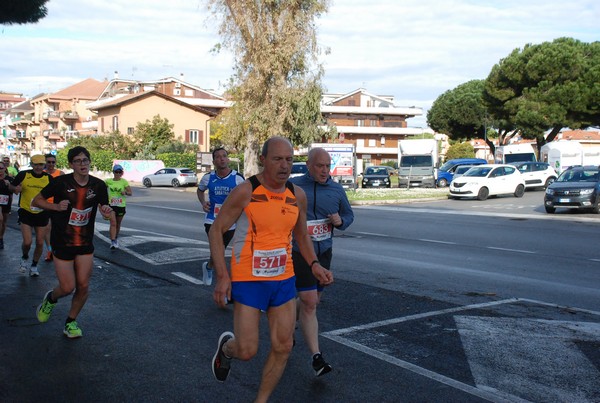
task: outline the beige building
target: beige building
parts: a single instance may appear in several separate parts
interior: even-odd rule
[[[97,114],[98,133],[109,133],[117,131],[123,134],[133,135],[135,129],[138,123],[152,120],[157,115],[168,120],[173,126],[173,131],[177,140],[184,142],[198,145],[198,151],[208,152],[210,145],[209,139],[210,133],[209,121],[217,115],[220,110],[218,109],[191,105],[175,98],[153,90],[149,92],[143,92],[123,96],[108,102],[104,102],[99,106],[94,107]]]

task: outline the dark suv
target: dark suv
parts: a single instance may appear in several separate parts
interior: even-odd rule
[[[544,206],[547,213],[554,213],[557,207],[562,207],[576,209],[588,209],[594,213],[600,213],[600,167],[596,166],[573,166],[562,172],[560,176],[551,184],[546,189],[544,200]]]

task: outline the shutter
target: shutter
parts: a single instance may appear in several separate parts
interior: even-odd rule
[[[199,130],[198,133],[198,144],[200,145],[204,145],[204,132],[201,130]]]
[[[185,137],[184,141],[185,143],[189,143],[190,141],[189,130],[185,130]]]

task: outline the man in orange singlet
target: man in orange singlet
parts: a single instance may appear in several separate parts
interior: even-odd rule
[[[209,232],[209,240],[217,281],[213,297],[218,306],[224,307],[227,299],[234,299],[234,332],[225,332],[220,336],[217,349],[212,362],[213,373],[217,380],[222,382],[227,379],[232,358],[248,361],[257,353],[259,341],[259,323],[262,310],[267,313],[270,330],[271,348],[263,370],[256,402],[266,402],[283,374],[292,346],[296,315],[294,270],[291,253],[292,233],[297,242],[300,252],[321,284],[328,285],[333,282],[333,275],[319,263],[307,231],[306,216],[306,195],[302,189],[288,182],[293,160],[293,148],[290,142],[282,137],[272,137],[264,143],[260,157],[264,170],[233,189],[224,203]],[[235,222],[237,227],[232,243],[231,278],[227,270],[222,236]]]

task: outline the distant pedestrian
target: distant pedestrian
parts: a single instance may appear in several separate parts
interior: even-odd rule
[[[20,171],[14,179],[12,184],[15,188],[15,193],[19,194],[19,200],[18,221],[20,225],[22,237],[22,256],[19,271],[23,273],[29,271],[30,277],[36,277],[40,275],[37,266],[38,262],[42,255],[46,229],[49,222],[49,216],[47,212],[42,209],[32,205],[33,198],[46,186],[54,179],[48,173],[44,172],[45,159],[43,155],[35,155],[31,157],[32,170],[28,170]],[[35,231],[35,246],[31,264],[28,268],[29,253],[32,245],[32,231]]]
[[[244,182],[244,177],[239,173],[229,167],[229,160],[227,151],[224,148],[220,147],[213,150],[212,154],[214,167],[215,169],[204,175],[198,185],[197,194],[198,199],[205,213],[204,225],[207,236],[211,226],[218,214],[223,203],[233,188]],[[212,259],[209,255],[209,260],[202,265],[203,281],[204,285],[211,285],[213,280],[213,264]],[[223,235],[223,241],[226,249],[233,236],[235,228],[235,223]],[[208,200],[204,195],[208,189]]]
[[[32,203],[36,207],[50,211],[52,222],[51,242],[53,247],[54,263],[58,284],[55,288],[47,292],[37,310],[38,322],[47,322],[58,300],[74,292],[63,332],[68,338],[77,338],[82,336],[82,331],[76,320],[89,295],[89,282],[93,269],[94,247],[93,243],[95,218],[98,210],[105,217],[115,221],[114,213],[109,205],[107,187],[104,181],[89,174],[91,159],[88,150],[80,146],[69,149],[67,157],[73,173],[57,177],[36,196]],[[49,197],[54,197],[54,204],[47,201]]]
[[[132,196],[132,190],[127,180],[123,178],[124,170],[120,164],[113,165],[113,177],[105,180],[108,188],[109,198],[109,204],[115,213],[116,219],[116,227],[114,237],[111,241],[110,249],[118,249],[119,247],[118,239],[117,239],[120,232],[121,223],[126,213],[126,196]]]
[[[44,171],[54,178],[64,174],[63,171],[56,168],[56,156],[50,153],[45,155],[45,169]],[[45,261],[52,261],[52,249],[50,241],[51,223],[50,221],[46,229],[45,239],[45,243],[47,250]],[[53,199],[51,197],[48,201],[53,204]]]

